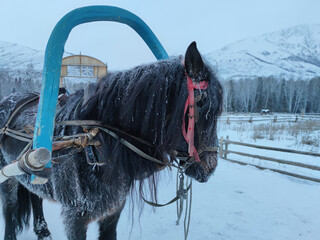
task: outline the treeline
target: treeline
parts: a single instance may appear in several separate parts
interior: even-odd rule
[[[272,112],[301,113],[320,113],[320,77],[317,77],[310,80],[287,80],[283,79],[281,80],[271,77],[264,78],[260,77],[253,79],[244,79],[223,81],[222,84],[224,88],[224,111],[229,112],[259,112],[263,109],[268,109]]]
[[[320,76],[309,80],[282,80],[272,77],[263,78],[260,77],[252,79],[229,80],[221,81],[224,88],[224,112],[259,112],[263,109],[268,109],[272,112],[301,113],[320,113]],[[39,92],[42,75],[41,71],[35,71],[31,64],[27,69],[12,73],[0,68],[0,99],[8,95],[13,92],[24,91],[34,91]],[[75,82],[71,81],[66,84],[68,89],[71,93],[78,89],[83,89],[87,85],[83,82]]]
[[[13,73],[5,69],[0,69],[0,99],[14,92],[29,91],[34,91],[39,92],[40,90],[40,81],[42,74],[42,73],[33,69],[32,64],[30,67],[24,70],[20,70]]]
[[[40,92],[42,76],[42,72],[34,70],[33,66],[31,63],[27,68],[13,72],[6,69],[0,69],[0,101],[4,97],[14,92],[20,92],[29,91]],[[69,81],[66,83],[66,87],[71,94],[77,90],[85,88],[87,82],[81,82]]]

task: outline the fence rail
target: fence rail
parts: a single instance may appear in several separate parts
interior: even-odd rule
[[[284,116],[273,115],[265,116],[258,115],[244,116],[232,116],[228,115],[224,116],[223,115],[220,117],[220,121],[224,121],[229,125],[231,121],[234,122],[251,122],[249,123],[256,122],[264,121],[281,122],[296,122],[312,120],[313,121],[320,121],[320,116],[318,115],[300,115],[296,114],[298,115]]]
[[[244,152],[229,150],[229,145],[233,144],[234,145],[238,145],[253,148],[263,149],[266,150],[283,152],[303,155],[307,155],[311,156],[320,157],[320,153],[307,152],[303,151],[299,151],[291,149],[286,149],[282,148],[272,147],[258,145],[246,143],[234,141],[229,140],[229,136],[225,139],[221,136],[220,143],[220,150],[219,154],[222,159],[239,164],[246,165],[254,166],[260,169],[268,169],[272,171],[291,176],[307,180],[318,182],[320,183],[320,179],[294,173],[282,170],[267,167],[263,167],[252,163],[248,163],[243,161],[231,159],[228,158],[228,154],[234,154],[253,158],[273,162],[280,163],[285,165],[289,165],[313,170],[320,171],[320,166],[292,161],[273,158],[265,156],[252,154]]]

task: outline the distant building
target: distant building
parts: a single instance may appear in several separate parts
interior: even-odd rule
[[[269,115],[270,114],[270,110],[268,109],[261,109],[261,110],[260,114],[263,115]]]
[[[69,89],[71,84],[77,84],[82,83],[87,84],[98,81],[107,74],[107,66],[101,61],[95,58],[89,56],[81,55],[74,55],[63,58],[61,67],[60,88],[65,87],[63,88]]]

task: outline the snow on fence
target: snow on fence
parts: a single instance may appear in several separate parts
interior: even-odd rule
[[[230,125],[231,120],[233,122],[251,122],[249,123],[263,121],[284,122],[291,122],[306,121],[310,120],[315,121],[320,121],[320,116],[318,115],[276,115],[262,116],[258,115],[244,116],[234,116],[226,115],[220,117],[220,121],[223,121]]]
[[[231,144],[243,146],[251,148],[261,149],[266,150],[282,152],[296,154],[312,156],[316,157],[320,157],[320,153],[309,152],[299,151],[291,149],[287,149],[274,147],[263,146],[252,144],[240,142],[229,140],[229,136],[225,139],[221,136],[220,143],[220,149],[219,153],[220,157],[225,160],[243,165],[247,165],[254,166],[262,170],[268,169],[269,170],[294,177],[312,181],[320,182],[320,178],[316,178],[295,173],[274,168],[261,166],[240,160],[234,160],[228,158],[228,154],[234,154],[238,155],[266,161],[278,163],[286,165],[298,167],[311,170],[320,171],[320,166],[299,162],[278,159],[260,155],[250,154],[246,152],[235,151],[228,149]]]

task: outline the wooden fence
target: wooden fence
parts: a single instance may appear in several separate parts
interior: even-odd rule
[[[318,182],[320,183],[320,179],[302,175],[282,170],[272,168],[264,167],[254,164],[245,162],[238,160],[233,160],[228,158],[228,154],[234,154],[253,158],[257,159],[289,165],[308,169],[320,171],[320,166],[316,166],[314,165],[297,162],[287,160],[283,160],[269,157],[260,155],[251,154],[244,152],[235,151],[229,150],[229,145],[233,144],[248,147],[262,149],[266,150],[283,152],[296,154],[313,156],[320,157],[320,155],[320,153],[307,152],[281,148],[263,146],[252,144],[240,142],[229,140],[229,136],[225,139],[221,136],[220,143],[220,149],[219,154],[222,159],[232,162],[244,165],[251,165],[263,170],[268,169],[272,171],[307,180]]]
[[[234,115],[223,115],[220,117],[220,121],[230,124],[230,122],[250,122],[248,123],[264,121],[281,122],[296,122],[312,120],[313,121],[320,121],[320,116],[318,115],[272,115],[262,116],[258,115],[244,116],[238,115],[240,116]]]

